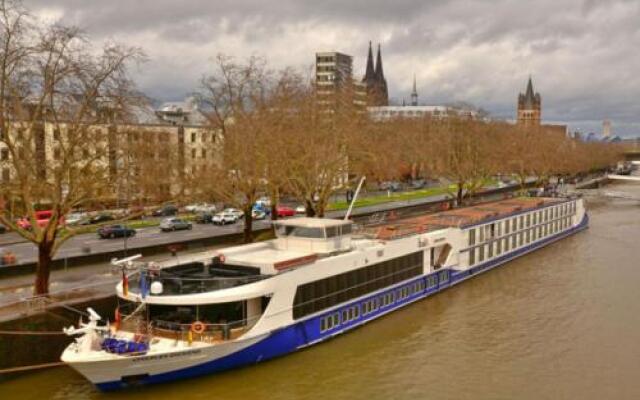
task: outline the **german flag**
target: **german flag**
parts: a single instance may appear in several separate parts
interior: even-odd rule
[[[128,278],[124,270],[122,272],[122,284],[123,296],[127,297],[128,295],[128,284],[129,286]]]

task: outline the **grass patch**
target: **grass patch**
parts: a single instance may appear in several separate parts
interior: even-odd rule
[[[369,206],[398,201],[405,201],[446,194],[450,192],[455,192],[457,187],[456,185],[451,185],[448,187],[437,187],[411,191],[407,192],[399,192],[391,193],[391,195],[381,195],[361,198],[356,201],[354,205],[355,208]],[[350,204],[344,200],[339,202],[331,203],[328,207],[329,210],[347,210]]]

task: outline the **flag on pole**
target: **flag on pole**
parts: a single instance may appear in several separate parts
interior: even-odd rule
[[[123,296],[127,297],[128,295],[128,278],[124,269],[123,268],[122,275],[122,284]]]
[[[119,307],[116,307],[115,312],[114,320],[115,324],[115,329],[117,332],[120,328],[121,320],[121,316],[120,312]]]
[[[147,277],[146,270],[143,269],[140,273],[140,290],[142,299],[146,298],[146,297],[148,290]]]

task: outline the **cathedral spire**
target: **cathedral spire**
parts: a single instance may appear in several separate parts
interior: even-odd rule
[[[376,61],[375,70],[375,77],[381,82],[385,80],[384,75],[382,63],[381,52],[381,48],[380,44],[378,44],[378,48]]]
[[[375,78],[375,74],[374,67],[372,49],[372,44],[370,40],[369,44],[368,57],[367,56],[366,72],[363,81],[369,81],[374,79]]]

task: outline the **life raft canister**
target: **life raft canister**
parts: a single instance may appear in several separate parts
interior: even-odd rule
[[[191,324],[191,330],[192,332],[200,334],[204,332],[206,327],[205,328],[205,324],[199,321],[196,321]]]

